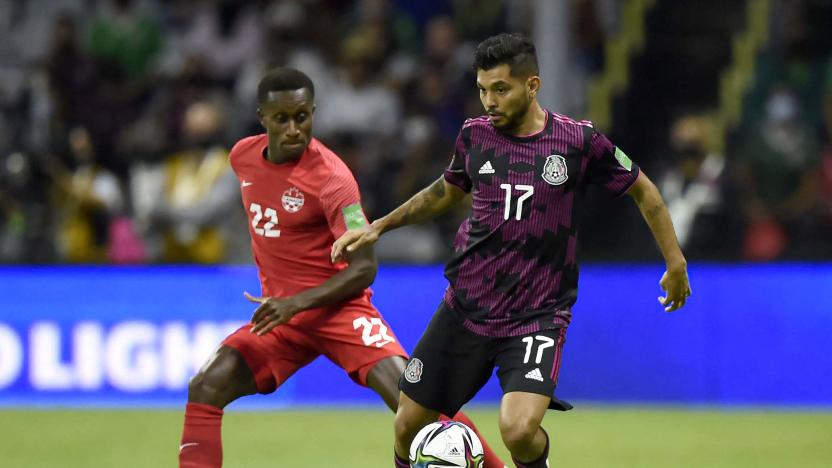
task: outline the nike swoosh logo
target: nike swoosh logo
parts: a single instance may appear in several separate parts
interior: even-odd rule
[[[253,185],[253,182],[250,182],[244,181],[241,183],[241,187],[247,187]]]
[[[179,451],[180,453],[186,448],[190,446],[197,446],[200,444],[198,443],[184,443],[186,444],[181,444],[179,447]]]

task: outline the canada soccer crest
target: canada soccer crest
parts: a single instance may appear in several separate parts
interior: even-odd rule
[[[297,212],[303,207],[304,203],[304,195],[297,187],[292,187],[285,191],[282,197],[282,205],[285,210],[291,213]]]
[[[543,170],[542,177],[548,183],[552,185],[562,185],[568,178],[566,161],[564,156],[554,154],[547,157]]]

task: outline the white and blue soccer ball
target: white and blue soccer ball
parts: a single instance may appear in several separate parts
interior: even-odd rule
[[[442,421],[429,424],[418,432],[411,445],[409,455],[409,460],[411,468],[436,468],[449,467],[482,468],[484,461],[484,452],[482,444],[474,431],[462,423],[454,421]]]

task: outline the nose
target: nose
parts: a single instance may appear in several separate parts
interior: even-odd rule
[[[291,137],[295,137],[299,135],[300,131],[298,126],[295,122],[294,120],[290,120],[286,131],[286,135]]]
[[[490,111],[496,110],[497,104],[492,93],[488,92],[485,92],[483,98],[483,103],[487,110]]]

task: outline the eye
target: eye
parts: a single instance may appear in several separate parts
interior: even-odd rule
[[[275,120],[279,123],[283,124],[287,122],[288,121],[288,117],[284,114],[278,114],[275,118]]]
[[[304,112],[297,114],[296,121],[299,122],[303,122],[308,119],[308,114]]]
[[[508,91],[504,88],[497,88],[496,92],[501,95],[506,93]]]

